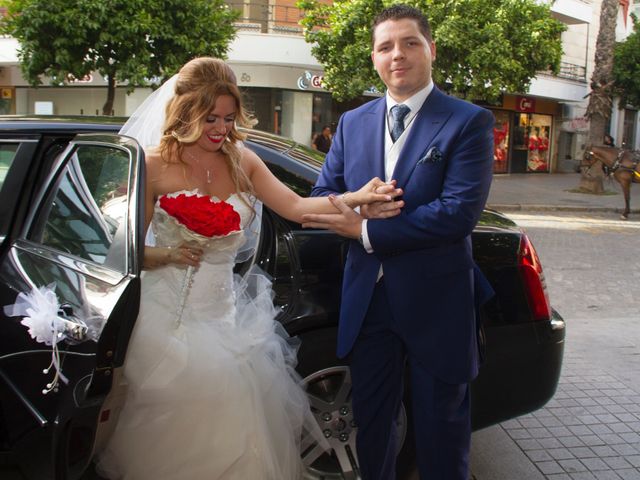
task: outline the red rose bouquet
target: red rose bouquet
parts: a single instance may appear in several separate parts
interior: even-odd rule
[[[210,197],[193,194],[189,195],[182,193],[174,197],[162,196],[159,201],[160,207],[179,223],[193,232],[206,237],[225,236],[240,229],[240,216],[231,205],[223,201],[213,202]]]

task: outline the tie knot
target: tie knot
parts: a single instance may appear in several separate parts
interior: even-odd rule
[[[392,116],[394,120],[394,122],[402,122],[406,116],[410,111],[409,107],[403,104],[398,104],[391,108],[391,110]]]

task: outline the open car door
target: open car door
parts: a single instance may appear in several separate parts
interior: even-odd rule
[[[144,153],[135,140],[115,135],[77,135],[46,169],[43,182],[21,201],[30,203],[23,227],[3,246],[0,261],[0,360],[0,428],[24,475],[30,479],[77,479],[90,463],[100,425],[108,420],[103,405],[123,364],[130,334],[138,314],[144,235]],[[56,300],[53,313],[40,305],[33,306],[29,313],[13,316],[2,308],[23,295],[34,295],[36,290]],[[51,322],[56,325],[53,338]]]

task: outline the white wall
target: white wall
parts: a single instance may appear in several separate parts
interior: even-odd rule
[[[16,114],[33,114],[35,101],[53,101],[54,115],[93,115],[102,115],[102,109],[107,97],[107,87],[55,87],[23,88],[17,87],[16,92]],[[114,104],[115,116],[126,116],[125,106],[126,92],[124,88],[118,88],[116,93]]]
[[[311,47],[301,35],[266,34],[240,31],[229,47],[228,60],[233,63],[240,63],[244,62],[251,63],[255,62],[266,65],[288,65],[303,68],[317,69],[321,68],[316,59],[311,55]]]

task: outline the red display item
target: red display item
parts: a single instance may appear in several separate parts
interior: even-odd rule
[[[548,150],[549,146],[549,139],[545,137],[542,137],[538,139],[538,150],[540,151],[544,151]]]

